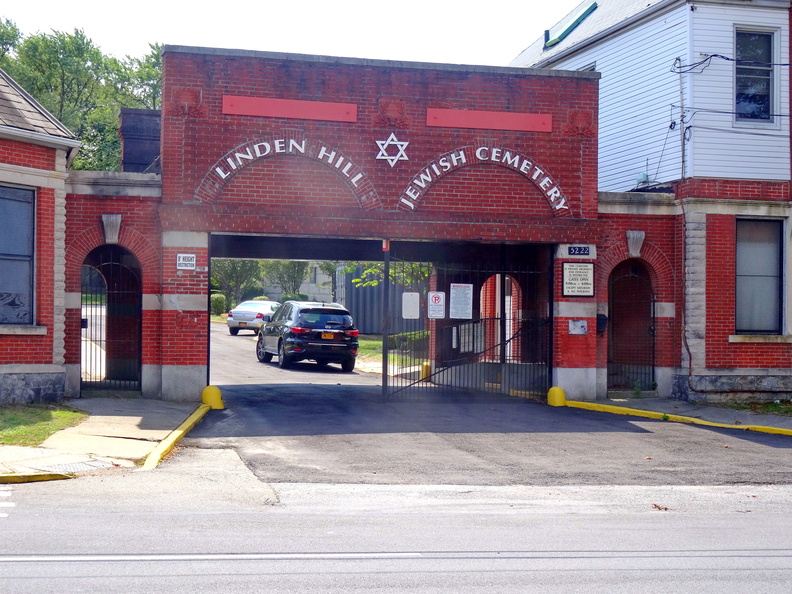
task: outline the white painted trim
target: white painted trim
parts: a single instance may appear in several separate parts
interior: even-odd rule
[[[205,232],[166,231],[162,233],[162,248],[172,247],[209,249],[209,234]]]
[[[7,183],[23,186],[56,189],[64,190],[67,177],[65,172],[38,169],[4,163],[0,163],[0,183]]]
[[[0,365],[0,375],[17,374],[64,374],[65,370],[63,366],[48,364],[43,364],[39,365],[33,364],[8,364],[6,365]]]
[[[5,126],[0,126],[0,138],[4,138],[37,145],[63,150],[80,147],[82,144],[79,140],[61,137]]]
[[[162,296],[163,301],[162,306],[162,311],[206,311],[208,308],[208,296],[204,294],[166,294]]]
[[[788,335],[731,335],[727,338],[729,343],[746,343],[757,344],[761,343],[768,344],[788,344],[792,343],[792,336]]]
[[[46,335],[48,332],[48,326],[16,325],[0,325],[0,335]]]
[[[597,314],[597,303],[595,302],[588,303],[574,302],[566,302],[556,301],[554,304],[554,317],[577,318],[595,318]]]

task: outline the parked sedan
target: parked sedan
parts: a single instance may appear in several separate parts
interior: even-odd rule
[[[257,334],[264,321],[264,316],[270,315],[277,309],[280,304],[274,301],[262,301],[253,300],[240,303],[237,307],[228,312],[227,323],[230,335],[236,336],[240,330],[251,330]]]
[[[270,362],[276,354],[279,358],[279,367],[288,368],[292,362],[303,360],[314,360],[317,364],[340,363],[344,373],[353,371],[358,350],[358,331],[348,310],[336,302],[331,304],[314,302],[286,301],[261,328],[258,338],[256,352],[259,362]]]

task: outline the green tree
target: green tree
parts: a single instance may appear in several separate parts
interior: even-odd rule
[[[24,37],[10,20],[0,21],[0,63],[16,81],[80,139],[84,143],[71,166],[76,169],[116,170],[120,168],[120,140],[118,134],[118,112],[121,107],[157,109],[161,106],[161,45],[149,44],[150,52],[142,58],[127,57],[121,60],[105,55],[79,28],[70,33],[56,31]]]
[[[16,26],[14,22],[8,19],[0,19],[0,67],[4,67],[3,66],[5,56],[15,49],[22,36],[20,31]]]
[[[418,292],[426,289],[426,283],[433,271],[435,265],[424,262],[393,262],[390,267],[389,277],[392,284],[403,287],[406,291]],[[358,275],[351,280],[355,287],[378,286],[384,279],[384,262],[348,262],[345,266],[344,272]]]
[[[340,261],[322,261],[318,263],[318,265],[320,271],[332,279],[328,282],[322,283],[322,286],[330,285],[332,298],[335,302],[337,298],[337,277],[336,273],[338,269],[343,263]]]
[[[84,132],[89,114],[101,104],[102,88],[109,75],[108,65],[104,55],[81,30],[76,29],[72,34],[57,31],[47,34],[40,33],[23,39],[16,47],[16,56],[9,68],[11,76],[58,119],[80,138]]]
[[[211,262],[211,280],[225,296],[230,309],[239,304],[244,294],[249,290],[259,285],[260,279],[259,261],[253,260],[214,258]]]
[[[267,260],[260,263],[261,274],[265,282],[277,286],[285,293],[297,293],[303,282],[308,278],[309,272],[309,262],[302,261]]]

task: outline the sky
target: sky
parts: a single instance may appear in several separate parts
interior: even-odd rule
[[[173,0],[114,2],[94,0],[29,0],[25,2],[5,2],[0,11],[0,19],[10,19],[26,35],[41,32],[82,30],[104,53],[120,58],[127,56],[141,57],[149,52],[148,43],[309,54],[388,60],[504,66],[576,6],[581,0],[498,0],[491,3],[469,0],[278,0],[219,0],[214,2]]]

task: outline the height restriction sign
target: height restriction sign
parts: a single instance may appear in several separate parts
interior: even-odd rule
[[[445,293],[443,292],[430,291],[428,294],[428,305],[427,309],[428,313],[428,318],[433,319],[440,319],[445,318]]]

